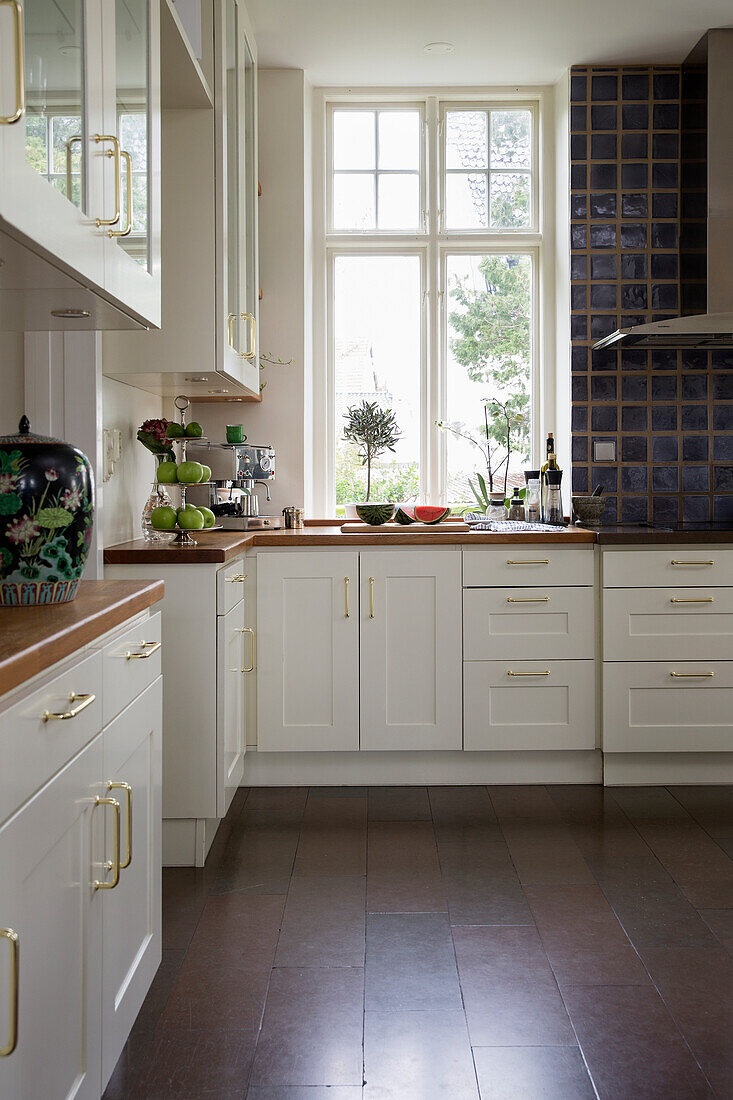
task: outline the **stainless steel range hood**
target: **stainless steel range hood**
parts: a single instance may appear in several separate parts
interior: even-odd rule
[[[685,63],[707,65],[707,312],[658,321],[618,330],[593,345],[597,349],[617,346],[655,349],[676,348],[733,349],[733,29],[710,30],[691,53]]]

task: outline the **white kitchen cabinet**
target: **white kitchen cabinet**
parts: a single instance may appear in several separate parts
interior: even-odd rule
[[[464,663],[464,749],[469,750],[543,750],[594,749],[596,744],[595,699],[595,663],[591,661],[561,660],[548,659],[528,661],[477,661]]]
[[[592,587],[544,587],[540,588],[465,588],[463,594],[463,653],[465,661],[475,661],[540,658],[550,654],[556,659],[586,659],[593,656],[595,644],[595,593]]]
[[[245,688],[247,676],[254,674],[254,629],[246,624],[245,602],[242,598],[226,615],[219,616],[217,624],[217,739],[219,743],[217,753],[219,774],[217,784],[217,817],[224,817],[243,775],[246,746],[245,713]]]
[[[357,750],[359,746],[359,555],[355,552],[322,552],[298,551],[258,554],[257,665],[258,751]]]
[[[112,817],[113,807],[94,804],[97,796],[104,798],[102,736],[98,736],[33,797],[0,830],[0,928],[16,932],[19,958],[16,974],[18,985],[17,1046],[9,1056],[0,1058],[0,1096],[7,1100],[53,1097],[62,1100],[97,1100],[100,1094],[101,1018],[102,907],[109,891],[94,890],[93,880],[104,877],[103,863],[113,855],[103,848],[105,817]],[[0,1047],[12,1042],[10,1011],[12,992],[11,943],[0,937]]]
[[[361,750],[405,750],[460,749],[462,744],[461,633],[461,552],[452,550],[394,550],[362,551],[360,555],[360,746]]]
[[[162,677],[158,677],[106,727],[103,736],[103,775],[106,780],[106,794],[118,800],[121,807],[121,869],[119,885],[106,893],[103,903],[102,1016],[102,1088],[106,1086],[161,961],[161,835]],[[107,836],[104,850],[112,850],[112,817],[108,814],[105,820]]]
[[[499,548],[475,547],[463,548],[463,584],[467,587],[573,586],[590,586],[594,584],[594,555],[592,546],[546,546],[539,543],[531,545],[507,544]]]
[[[13,265],[3,281],[4,292],[25,291],[48,305],[48,313],[25,310],[23,323],[30,328],[90,328],[106,322],[115,327],[146,327],[160,324],[160,62],[159,5],[156,0],[71,0],[62,7],[47,5],[38,0],[23,0],[0,7],[0,113],[6,121],[0,128],[0,233],[18,242],[48,262],[39,283],[29,288],[23,265]],[[59,280],[58,269],[117,308],[70,318],[58,317],[58,309],[78,304],[73,292],[65,298],[69,280]],[[24,60],[16,44],[15,25],[22,33]]]
[[[694,588],[680,586],[673,588],[606,589],[603,599],[603,648],[605,661],[639,661],[716,659],[725,660],[733,657],[733,588],[710,587]]]

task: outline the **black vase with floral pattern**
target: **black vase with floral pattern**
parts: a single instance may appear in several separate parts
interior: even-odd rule
[[[9,606],[63,603],[75,597],[91,545],[94,515],[94,492],[93,473],[87,457],[79,450],[60,440],[31,433],[28,419],[24,416],[20,421],[18,434],[0,437],[0,605]]]

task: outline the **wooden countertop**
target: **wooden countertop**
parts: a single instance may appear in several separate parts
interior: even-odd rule
[[[4,694],[163,598],[164,586],[163,581],[140,581],[103,580],[81,582],[76,599],[65,604],[0,608],[0,695]]]
[[[316,522],[299,530],[261,530],[250,532],[222,531],[209,533],[196,531],[197,545],[192,547],[149,544],[141,539],[118,544],[104,549],[105,564],[161,564],[224,563],[250,547],[309,547],[336,546],[344,548],[368,545],[424,547],[459,544],[482,545],[538,544],[571,545],[594,543],[597,535],[592,531],[576,528],[550,529],[546,532],[502,534],[489,532],[471,533],[467,527],[463,530],[441,530],[440,526],[411,525],[397,529],[376,527],[371,531],[343,534],[339,524],[330,525]]]

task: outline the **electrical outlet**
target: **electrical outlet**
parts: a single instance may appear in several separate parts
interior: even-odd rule
[[[593,462],[612,462],[616,460],[616,444],[614,440],[595,440],[593,443]]]
[[[113,429],[103,428],[102,438],[103,444],[103,481],[106,482],[110,480],[113,475],[116,462],[120,461],[122,454],[122,432],[118,429]]]

